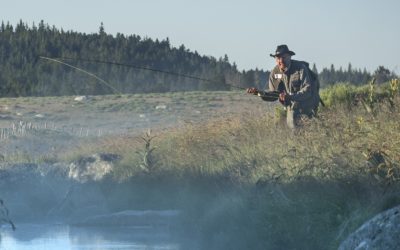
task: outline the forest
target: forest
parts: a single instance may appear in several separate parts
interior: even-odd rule
[[[97,95],[123,93],[142,93],[159,92],[228,90],[235,86],[241,88],[253,86],[260,88],[265,88],[269,71],[261,69],[239,70],[234,62],[230,62],[228,55],[217,58],[210,56],[201,55],[196,51],[192,51],[184,46],[173,47],[168,38],[161,40],[119,33],[115,35],[107,34],[102,22],[97,33],[88,34],[74,31],[65,31],[49,25],[42,21],[37,24],[28,25],[21,20],[15,27],[8,22],[2,22],[0,29],[0,97],[40,96],[89,95]],[[312,70],[319,74],[321,86],[333,85],[339,82],[346,82],[358,85],[365,84],[375,76],[377,83],[388,81],[396,76],[382,65],[375,72],[371,73],[366,70],[353,69],[350,62],[347,69],[337,68],[333,65],[329,68],[324,68],[318,72],[317,65],[313,65]],[[63,62],[74,67],[68,67],[40,57],[59,58],[64,58]],[[90,62],[90,60],[109,62],[153,69],[147,70],[113,64]],[[105,82],[77,71],[74,66],[93,74]],[[183,75],[194,76],[194,78],[181,77],[176,75]],[[175,74],[166,74],[158,71],[173,72]],[[200,80],[195,78],[207,79],[208,81]]]

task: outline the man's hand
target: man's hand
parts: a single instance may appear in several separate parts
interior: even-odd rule
[[[256,95],[260,92],[255,88],[253,87],[251,88],[247,88],[246,92],[247,90],[247,93]]]
[[[287,106],[289,105],[291,100],[291,96],[286,93],[286,91],[284,91],[280,93],[279,96],[279,102],[284,105]]]
[[[286,97],[286,92],[284,91],[283,93],[282,91],[279,95],[279,101],[283,104],[284,104]]]

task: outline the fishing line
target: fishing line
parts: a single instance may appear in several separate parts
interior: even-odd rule
[[[104,84],[111,89],[117,94],[123,94],[115,88],[110,84],[104,80],[93,73],[90,72],[83,69],[77,67],[73,65],[69,64],[57,59],[53,58],[46,57],[42,56],[39,57],[39,58],[51,61],[56,62],[61,64],[72,68],[79,71],[87,74],[95,78]]]
[[[94,60],[78,58],[61,57],[57,58],[51,58],[43,56],[40,56],[41,59],[43,59],[59,63],[77,70],[87,74],[97,79],[106,85],[115,92],[119,94],[123,94],[113,87],[107,82],[96,75],[92,73],[72,65],[65,62],[61,60],[68,60],[88,62],[105,64],[121,66],[143,70],[146,70],[166,74],[188,78],[203,81],[214,83],[222,84],[236,88],[242,90],[247,90],[247,88],[239,87],[235,85],[224,82],[208,79],[190,75],[173,72],[169,71],[161,70],[149,67],[141,66],[133,64],[128,64],[110,61]],[[269,92],[259,91],[258,96],[262,97],[266,101],[273,101],[278,100],[279,92],[275,91],[267,91]]]
[[[138,69],[143,70],[151,71],[161,73],[173,75],[202,81],[213,83],[215,83],[227,85],[237,89],[246,90],[246,88],[236,86],[236,85],[231,84],[209,79],[204,78],[185,74],[162,70],[149,67],[141,66],[139,65],[122,63],[110,61],[106,61],[93,59],[71,58],[67,57],[51,58],[40,56],[40,58],[41,58],[58,62],[67,65],[67,64],[59,60],[68,60],[79,61],[96,63],[114,65],[121,66]],[[89,73],[93,75],[95,74]],[[95,78],[99,79],[98,77]]]

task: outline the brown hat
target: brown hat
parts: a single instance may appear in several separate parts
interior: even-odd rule
[[[284,54],[295,55],[295,53],[294,52],[289,50],[287,45],[280,45],[278,46],[277,47],[277,48],[275,52],[275,54],[270,54],[271,58],[272,57],[282,56]]]

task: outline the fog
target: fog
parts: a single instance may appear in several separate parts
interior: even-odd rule
[[[156,135],[162,134],[164,130],[183,126],[188,123],[197,123],[225,115],[234,114],[246,108],[238,102],[232,102],[238,106],[229,105],[226,101],[233,94],[211,92],[204,96],[195,92],[189,98],[186,93],[165,95],[91,96],[77,99],[73,96],[41,98],[5,98],[0,104],[1,153],[0,172],[0,197],[9,213],[6,217],[16,225],[16,231],[12,230],[10,223],[2,218],[0,232],[0,249],[85,249],[89,248],[112,249],[210,249],[208,242],[226,242],[228,236],[219,235],[216,239],[205,239],[212,231],[216,219],[229,220],[228,209],[234,213],[240,212],[245,196],[243,191],[225,181],[209,178],[203,180],[178,178],[172,175],[151,175],[141,174],[128,178],[117,180],[113,174],[114,169],[122,159],[120,155],[107,152],[106,147],[94,153],[84,154],[85,146],[108,138],[120,138],[125,136],[136,140],[150,129]],[[267,109],[265,105],[253,106],[256,100],[244,95],[232,93],[246,101],[256,109]],[[132,110],[132,103],[136,103],[139,107]],[[229,230],[236,230],[234,223]],[[69,158],[64,154],[76,154]]]
[[[252,152],[245,151],[241,159],[230,164],[228,169],[224,169],[224,146],[212,148],[221,151],[216,161],[207,146],[216,132],[225,131],[219,143],[235,143],[235,133],[253,134],[233,118],[249,113],[255,117],[272,111],[274,104],[262,102],[256,97],[237,92],[187,92],[176,93],[136,95],[85,96],[77,100],[75,96],[36,98],[0,98],[0,199],[4,202],[0,209],[0,249],[194,249],[334,249],[369,216],[397,204],[399,200],[397,185],[390,188],[375,184],[368,177],[350,176],[333,179],[301,175],[286,181],[275,175],[268,176],[267,168],[261,175],[250,175],[256,156],[245,157]],[[223,163],[218,173],[201,167],[191,169],[194,159],[201,162],[212,160],[213,164]],[[179,158],[172,164],[153,157],[177,151],[177,157],[193,157],[188,160]],[[228,128],[240,127],[240,132],[220,129],[229,122]],[[203,140],[202,148],[197,147],[196,140]],[[201,137],[205,132],[199,128],[207,129],[207,136]],[[234,152],[229,152],[231,158],[235,158]],[[271,126],[280,126],[271,121]],[[184,151],[189,147],[195,151]],[[16,226],[15,232],[10,221]],[[168,143],[162,144],[164,138]]]

